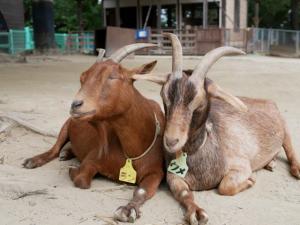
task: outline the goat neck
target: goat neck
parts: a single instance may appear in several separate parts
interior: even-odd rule
[[[114,131],[118,137],[124,152],[129,158],[140,156],[150,145],[155,137],[156,124],[155,121],[155,113],[161,124],[160,115],[156,112],[154,112],[148,100],[145,99],[138,91],[134,90],[134,96],[130,108],[120,115],[114,117],[108,120]]]
[[[207,123],[209,111],[209,103],[206,108],[199,111],[196,110],[193,114],[192,120],[189,132],[189,138],[186,143],[184,147],[184,151],[188,154],[193,154],[202,146],[204,146],[206,141],[208,137],[209,132]]]

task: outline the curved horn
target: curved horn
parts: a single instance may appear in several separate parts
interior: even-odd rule
[[[158,84],[163,85],[168,79],[169,74],[164,74],[166,73],[161,74],[157,73],[153,74],[149,73],[150,74],[136,74],[132,76],[132,79],[137,80],[144,80],[153,82]]]
[[[98,55],[96,61],[97,62],[101,62],[102,61],[105,54],[105,49],[99,48],[95,49],[98,51]]]
[[[114,62],[118,63],[124,59],[127,56],[135,51],[139,50],[140,49],[152,47],[158,47],[158,45],[157,44],[147,43],[137,43],[133,44],[127,45],[119,49],[110,56],[109,59],[113,60]]]
[[[189,79],[193,83],[197,86],[202,86],[203,88],[205,78],[207,73],[214,63],[218,61],[222,56],[229,55],[241,55],[246,54],[245,52],[239,49],[232,47],[219,47],[207,53],[203,58],[201,62],[197,65]]]
[[[175,34],[171,33],[163,33],[163,35],[169,38],[172,44],[172,73],[174,78],[181,78],[182,76],[182,67],[183,63],[182,48],[181,44],[178,38]]]

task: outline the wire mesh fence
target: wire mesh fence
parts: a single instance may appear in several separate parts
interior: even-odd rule
[[[289,30],[273,29],[257,28],[253,28],[253,34],[251,44],[254,52],[267,54],[274,55],[285,56],[300,57],[300,31],[296,30]]]

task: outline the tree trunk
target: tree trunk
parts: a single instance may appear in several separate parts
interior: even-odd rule
[[[299,10],[300,0],[291,0],[291,24],[292,28],[298,30],[299,28]]]
[[[54,32],[54,21],[53,4],[53,0],[34,0],[32,4],[33,27],[34,31],[34,36],[35,46],[36,50],[37,50],[44,53],[54,49],[56,47],[55,43]]]

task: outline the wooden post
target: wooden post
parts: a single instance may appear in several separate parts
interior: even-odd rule
[[[106,10],[104,6],[104,0],[102,0],[101,3],[101,15],[102,23],[102,27],[106,27],[107,26],[106,17]]]
[[[203,29],[207,29],[208,25],[208,0],[203,0]]]
[[[219,1],[219,28],[222,28],[222,22],[223,24],[222,19],[222,6],[223,8],[222,3],[224,1],[220,0]]]
[[[120,25],[120,0],[116,0],[116,15],[115,13],[116,17],[116,26],[119,27],[120,27],[121,23]]]
[[[181,2],[180,0],[176,0],[176,24],[177,24],[176,28],[178,31],[181,30],[182,14]]]
[[[137,19],[136,17],[137,21],[137,27],[139,30],[142,26],[142,14],[141,9],[140,0],[137,0]]]
[[[159,29],[161,29],[161,4],[158,0],[157,3],[157,29],[161,30]]]

